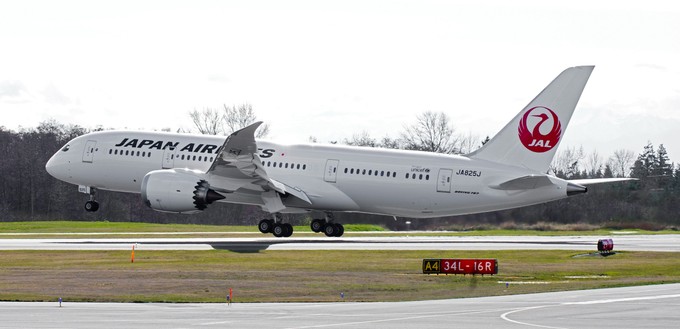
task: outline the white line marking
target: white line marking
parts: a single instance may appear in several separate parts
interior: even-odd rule
[[[541,305],[543,306],[538,306],[523,308],[511,311],[505,313],[500,316],[503,320],[513,323],[521,325],[529,326],[534,327],[552,329],[564,329],[566,328],[558,327],[546,326],[529,323],[513,320],[508,318],[507,316],[514,313],[543,308],[557,306],[559,305]]]
[[[661,295],[655,296],[635,297],[627,298],[611,299],[597,300],[578,302],[570,302],[564,303],[561,305],[583,305],[602,304],[609,303],[624,302],[635,301],[650,300],[661,299],[676,298],[680,298],[680,294],[675,294],[673,295]]]

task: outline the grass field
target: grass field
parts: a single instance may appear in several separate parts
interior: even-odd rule
[[[608,257],[573,257],[583,252],[567,251],[292,251],[264,251],[257,253],[239,253],[221,250],[205,251],[138,251],[134,263],[130,263],[130,252],[116,251],[0,251],[0,300],[37,301],[53,301],[60,297],[67,301],[160,302],[223,302],[228,288],[233,288],[235,302],[297,302],[340,301],[341,291],[349,301],[397,301],[471,297],[675,282],[680,282],[680,257],[677,253],[645,252],[624,252]],[[499,276],[466,276],[424,275],[421,271],[422,258],[498,258]]]
[[[137,251],[134,264],[130,262],[130,251],[0,251],[0,300],[35,301],[53,301],[60,297],[67,301],[162,302],[223,302],[229,288],[233,289],[235,302],[300,302],[341,301],[340,293],[344,293],[345,301],[397,301],[471,297],[675,282],[680,282],[680,254],[664,252],[621,252],[609,257],[594,256],[576,257],[584,252],[572,251],[262,251],[254,253],[241,253],[224,250],[198,251]],[[167,232],[206,232],[231,236],[256,233],[256,226],[226,226],[65,221],[61,222],[26,222],[0,223],[0,237],[15,238],[20,234],[31,233],[27,238],[56,233],[109,234],[120,237],[126,233]],[[421,271],[422,258],[498,258],[499,276],[466,276],[424,275]],[[538,231],[486,230],[471,232],[379,232],[380,236],[391,235],[607,235],[612,231]],[[346,225],[348,235],[384,230],[380,227],[368,225]],[[296,228],[296,235],[312,234],[306,226]],[[632,231],[627,234],[657,234],[663,232]]]

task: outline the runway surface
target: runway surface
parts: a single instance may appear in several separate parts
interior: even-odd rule
[[[642,328],[677,328],[680,321],[680,284],[663,285],[506,296],[448,300],[388,303],[359,303],[345,302],[335,303],[237,304],[130,304],[86,303],[64,303],[62,308],[56,303],[0,303],[0,328],[225,328],[430,328]]]
[[[248,238],[118,238],[26,239],[4,238],[0,239],[0,250],[129,250],[133,244],[139,250],[201,250],[220,249],[250,252],[265,250],[549,250],[596,250],[596,245],[599,238],[614,238],[615,250],[626,251],[653,251],[680,252],[680,235],[643,235],[599,236],[452,236],[440,236],[422,237],[416,236],[385,237],[364,237],[330,238],[326,237],[278,238],[263,235],[258,237]]]

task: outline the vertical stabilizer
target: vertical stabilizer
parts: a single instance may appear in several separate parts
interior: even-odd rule
[[[467,155],[472,158],[523,167],[543,173],[547,171],[569,122],[578,101],[594,66],[579,66],[566,69],[559,75],[521,111],[502,130],[480,149]]]

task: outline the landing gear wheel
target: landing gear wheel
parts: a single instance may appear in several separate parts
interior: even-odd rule
[[[84,207],[87,212],[96,212],[99,208],[99,203],[95,201],[88,201],[85,203],[85,207]]]
[[[286,231],[284,224],[279,223],[275,223],[272,228],[272,234],[276,237],[282,237],[285,235]]]
[[[285,232],[283,235],[283,237],[290,237],[293,233],[293,228],[291,224],[289,223],[285,223],[281,225],[284,227],[285,231]]]
[[[337,235],[338,229],[337,225],[333,223],[327,223],[324,227],[324,234],[328,237],[333,237]]]
[[[268,219],[262,219],[258,224],[258,228],[260,232],[264,234],[273,232],[272,231],[273,225],[273,221]]]
[[[344,233],[344,226],[341,224],[335,224],[337,227],[338,232],[337,232],[335,236],[337,237],[341,237]]]
[[[311,230],[316,233],[318,233],[322,231],[324,227],[324,220],[320,219],[313,219],[310,225]]]

